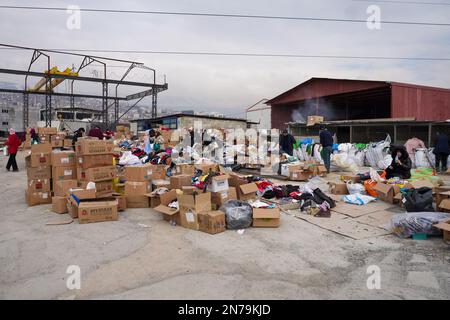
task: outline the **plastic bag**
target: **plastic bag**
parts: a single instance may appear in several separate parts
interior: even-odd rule
[[[431,188],[423,187],[416,189],[410,189],[405,193],[404,198],[404,205],[407,212],[417,212],[430,211],[434,211],[432,204],[433,204],[433,193]]]
[[[119,165],[140,165],[141,163],[140,159],[136,156],[131,153],[131,151],[125,151],[122,156],[119,160]]]
[[[375,198],[370,196],[358,194],[349,194],[351,195],[346,195],[342,197],[342,200],[347,203],[358,205],[363,205],[367,204],[372,201],[374,201],[377,199]]]
[[[359,183],[355,183],[347,182],[347,187],[349,194],[360,194],[364,195],[366,194],[366,190],[364,186],[365,185],[363,185]]]
[[[367,193],[369,195],[373,197],[378,198],[378,194],[374,188],[374,187],[377,183],[377,182],[371,179],[364,181],[364,186]]]
[[[415,150],[415,164],[417,168],[422,168],[420,167],[427,168],[432,167],[428,159],[428,153],[427,149],[423,148],[419,148]]]
[[[233,230],[249,228],[252,223],[252,215],[253,211],[251,206],[247,203],[242,201],[236,200],[228,200],[225,204],[221,206],[219,210],[225,213],[227,228]]]
[[[376,170],[375,170],[372,168],[370,168],[369,172],[371,180],[372,180],[376,182],[382,182],[383,180]]]
[[[413,213],[405,213],[394,215],[391,220],[388,226],[388,229],[395,234],[400,237],[405,238],[411,237],[413,234],[424,233],[428,235],[440,235],[441,231],[438,229],[433,227],[434,224],[444,221],[450,218],[450,214],[446,213],[438,212],[415,212]]]

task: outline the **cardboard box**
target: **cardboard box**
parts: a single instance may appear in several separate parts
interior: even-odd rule
[[[39,142],[42,144],[49,144],[51,147],[50,136],[51,135],[40,134],[39,137]]]
[[[51,192],[30,192],[27,190],[25,191],[25,195],[26,203],[30,206],[32,206],[44,204],[51,204],[52,202]]]
[[[73,180],[77,179],[77,170],[75,166],[64,166],[58,167],[60,166],[56,167],[52,167],[52,175],[53,183],[55,183],[55,181],[66,180]]]
[[[304,165],[303,161],[299,163],[287,163],[281,164],[281,175],[288,177],[290,176],[291,172],[292,172],[303,169]]]
[[[152,179],[154,168],[156,166],[149,164],[146,165],[134,166],[125,167],[125,177],[126,181],[132,181],[141,182],[153,180]]]
[[[150,199],[148,195],[127,195],[126,198],[126,202],[127,208],[149,208],[150,206],[149,199]]]
[[[154,190],[158,188],[164,187],[170,189],[170,182],[171,181],[162,179],[158,179],[156,180],[152,180],[152,190]]]
[[[31,153],[42,154],[50,154],[52,151],[51,145],[48,143],[40,143],[38,144],[33,144],[31,147]]]
[[[192,176],[196,175],[195,174],[195,166],[192,164],[176,164],[174,168],[174,170],[172,170],[172,175],[177,175],[184,174]]]
[[[443,234],[443,237],[444,241],[450,241],[450,220],[446,221],[444,221],[434,225],[434,227],[439,229],[442,230]]]
[[[53,138],[52,138],[50,143],[53,149],[54,148],[63,148],[64,144],[63,140],[57,139],[59,140],[53,140]]]
[[[280,223],[280,209],[278,208],[253,208],[253,224],[252,222],[253,227],[279,227]]]
[[[312,177],[312,173],[302,170],[297,170],[290,172],[290,174],[289,179],[293,181],[306,181],[308,180]]]
[[[55,127],[41,127],[37,128],[37,133],[40,135],[53,135],[57,134],[57,128]]]
[[[105,181],[99,181],[95,182],[97,196],[105,196],[110,195],[114,192],[113,185],[113,180],[107,180]],[[78,184],[81,188],[86,189],[88,182],[89,181],[82,181]]]
[[[89,181],[94,182],[110,180],[115,179],[117,176],[117,170],[116,166],[103,166],[105,167],[100,167],[85,169],[78,167],[77,172],[77,177],[79,181]]]
[[[72,139],[64,139],[63,142],[63,147],[66,148],[71,148],[73,147],[72,143]]]
[[[151,183],[147,181],[146,182],[126,181],[125,184],[125,194],[126,196],[137,195],[144,195],[151,192],[152,191],[151,187]]]
[[[208,192],[195,195],[177,195],[178,202],[179,206],[180,218],[180,226],[190,229],[197,230],[199,229],[198,218],[198,213],[211,211],[211,194]]]
[[[340,178],[341,181],[349,181],[353,183],[359,183],[360,181],[360,176],[356,175],[341,175]]]
[[[211,234],[215,234],[223,232],[226,230],[225,213],[221,211],[211,211],[207,212],[202,212],[198,213],[197,217],[198,217],[199,230]]]
[[[67,202],[67,198],[63,196],[53,196],[52,199],[52,211],[56,213],[61,214],[68,213]]]
[[[180,189],[184,186],[191,186],[192,182],[192,179],[190,175],[186,175],[182,175],[171,176],[170,179],[170,189]]]
[[[149,168],[147,169],[150,176],[150,179],[153,180],[166,179],[166,166],[164,165],[150,165],[152,164],[148,165]]]
[[[197,193],[201,192],[197,187],[193,186],[182,186],[181,189],[183,194],[194,195],[192,194]]]
[[[55,195],[58,196],[63,197],[68,195],[70,190],[71,189],[75,189],[78,187],[77,180],[71,179],[73,180],[67,180],[53,181],[53,190]]]
[[[83,201],[78,204],[78,220],[80,224],[108,221],[118,221],[118,200],[113,201]]]
[[[443,199],[439,205],[438,207],[440,212],[443,212],[450,213],[450,199]]]
[[[426,187],[431,189],[434,191],[436,187],[431,181],[427,180],[417,180],[415,181],[409,182],[405,184],[404,188],[413,189],[418,189],[424,187]]]
[[[381,183],[377,183],[373,188],[377,193],[380,200],[390,203],[394,203],[394,197],[395,195],[394,186],[389,184]]]
[[[220,208],[224,203],[230,200],[236,200],[237,198],[236,188],[234,187],[229,187],[229,189],[224,191],[216,192],[211,192],[211,201],[213,205],[215,205],[216,208]]]
[[[196,164],[194,165],[197,170],[201,170],[203,174],[207,174],[210,171],[215,172],[219,172],[219,165],[217,164]]]
[[[30,180],[38,180],[51,179],[51,167],[49,166],[41,166],[39,167],[28,167],[27,170],[27,179]]]
[[[331,194],[338,195],[347,195],[348,193],[348,189],[346,183],[342,182],[329,182],[329,191]]]
[[[440,188],[436,191],[435,197],[436,207],[436,211],[440,211],[440,209],[439,207],[441,203],[444,199],[449,199],[450,197],[450,191],[439,191],[444,189]]]
[[[114,144],[112,140],[103,140],[83,139],[79,139],[76,144],[76,149],[77,155],[82,155],[105,154],[113,154]]]
[[[169,192],[162,194],[159,196],[161,204],[154,208],[155,211],[162,213],[163,217],[164,220],[179,225],[181,224],[179,212],[179,209],[171,208],[168,205],[175,200],[177,200],[177,194],[176,190],[170,190]]]
[[[120,194],[114,193],[113,196],[118,202],[118,211],[122,211],[126,210],[127,207],[126,198],[125,196]]]
[[[26,167],[29,168],[33,168],[45,166],[50,166],[51,164],[51,157],[50,153],[33,153],[31,154],[26,156],[25,159]]]
[[[238,187],[237,190],[238,199],[243,201],[250,200],[256,198],[258,190],[258,188],[256,184],[254,183],[246,183],[248,184],[243,184]]]
[[[324,119],[324,117],[322,116],[312,115],[314,116],[308,116],[307,121],[307,126],[315,126],[313,125],[318,124],[323,123]]]
[[[228,181],[229,177],[226,173],[222,175],[214,176],[212,177],[210,182],[207,187],[207,191],[214,192],[227,191],[229,187],[229,185]]]
[[[51,186],[50,179],[37,179],[33,180],[28,180],[27,186],[29,192],[47,192],[51,191]]]
[[[70,191],[70,197],[72,197],[77,201],[92,199],[96,199],[97,197],[96,190],[94,189],[84,189],[78,188]]]
[[[77,160],[76,160],[78,168],[86,169],[98,167],[110,166],[113,165],[113,156],[110,154],[102,154],[98,155],[89,155],[77,156]]]
[[[74,166],[76,165],[76,161],[75,152],[73,151],[65,151],[55,152],[55,151],[51,153],[51,165],[54,166]]]
[[[327,175],[327,170],[325,166],[321,165],[320,165],[318,166],[317,167],[317,175],[321,177],[326,177]]]

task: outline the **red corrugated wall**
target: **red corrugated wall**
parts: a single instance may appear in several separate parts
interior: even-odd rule
[[[450,119],[450,90],[437,89],[433,88],[407,85],[393,83],[392,86],[391,113],[391,117],[395,118],[410,117],[414,117],[418,120],[423,121],[437,121]]]

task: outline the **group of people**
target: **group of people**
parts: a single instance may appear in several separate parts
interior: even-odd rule
[[[332,147],[335,140],[335,136],[324,126],[320,126],[319,133],[320,143],[322,147],[321,156],[324,162],[324,166],[326,167],[328,174],[330,171],[331,161]],[[294,137],[285,129],[282,133],[279,139],[280,153],[285,153],[291,156],[293,155],[294,145],[296,142]]]
[[[391,149],[392,162],[386,169],[386,178],[398,177],[402,179],[407,179],[411,178],[411,174],[412,162],[406,149],[404,146],[393,146]],[[434,143],[435,165],[436,172],[447,172],[447,161],[450,153],[449,140],[448,136],[444,133],[440,133],[438,132]],[[331,159],[332,149],[336,136],[331,133],[323,124],[319,130],[320,143],[322,147],[321,156],[328,173],[330,172]],[[293,155],[294,145],[296,143],[295,138],[284,129],[279,139],[280,149],[280,153],[285,153],[291,156]]]

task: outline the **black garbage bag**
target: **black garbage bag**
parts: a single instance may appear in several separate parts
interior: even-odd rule
[[[422,187],[417,189],[409,189],[404,196],[405,201],[404,205],[407,212],[431,212],[435,211],[432,205],[433,203],[433,196],[432,189],[427,187]]]
[[[253,211],[251,205],[245,202],[237,200],[229,200],[220,207],[219,210],[225,212],[226,224],[227,229],[235,230],[249,228],[252,224],[252,217]]]

